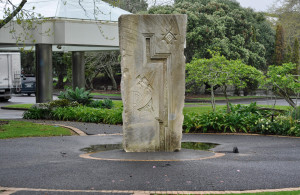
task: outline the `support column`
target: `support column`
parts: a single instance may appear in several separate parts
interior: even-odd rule
[[[50,44],[38,44],[35,46],[36,50],[36,103],[43,103],[48,102],[53,100],[53,95],[52,97],[53,89],[53,83],[52,54],[52,45]]]
[[[76,87],[81,88],[85,88],[85,65],[84,56],[84,52],[73,51],[72,54],[72,85],[74,90]]]

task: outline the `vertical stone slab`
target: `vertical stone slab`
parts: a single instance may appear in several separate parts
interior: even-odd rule
[[[166,151],[175,151],[180,150],[181,146],[184,101],[185,87],[185,63],[184,50],[186,31],[187,15],[124,15],[119,18],[120,49],[122,58],[121,64],[122,74],[121,86],[123,103],[123,147],[126,152],[143,152]]]

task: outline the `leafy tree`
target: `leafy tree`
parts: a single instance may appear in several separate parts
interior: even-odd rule
[[[85,71],[87,88],[91,89],[95,88],[93,86],[93,79],[97,77],[100,73],[103,73],[107,75],[111,80],[113,89],[116,90],[117,88],[117,84],[115,78],[115,74],[118,70],[120,68],[119,55],[119,51],[103,51],[101,52],[92,52],[86,53],[85,58],[86,56],[86,62]]]
[[[24,74],[35,74],[35,56],[34,52],[21,52],[21,64],[22,70]]]
[[[299,24],[300,18],[300,1],[298,0],[277,0],[272,11],[274,15],[277,19],[277,23],[282,25],[285,31],[285,40],[286,40],[288,44],[292,45],[296,37],[300,38],[300,22]]]
[[[288,45],[287,50],[285,55],[285,59],[284,62],[287,63],[292,62],[292,50],[290,45]]]
[[[148,7],[148,3],[144,0],[102,0],[109,3],[115,6],[120,7],[120,8],[128,11],[132,13],[136,13],[142,11],[146,11]]]
[[[263,75],[262,72],[251,66],[246,65],[240,60],[228,60],[223,56],[219,54],[213,54],[212,53],[213,57],[209,59],[198,59],[194,58],[187,66],[187,83],[191,82],[195,84],[200,86],[207,82],[210,86],[211,96],[211,101],[213,110],[215,111],[214,87],[218,85],[222,87],[224,95],[226,99],[227,103],[227,108],[228,112],[230,111],[229,100],[226,92],[229,85],[234,85],[241,89],[246,87],[247,83],[250,79],[260,81]]]
[[[284,36],[283,27],[281,25],[277,25],[276,32],[275,44],[274,59],[274,63],[277,65],[281,65],[284,61],[285,45]]]
[[[298,38],[295,38],[293,49],[292,59],[291,63],[292,62],[296,64],[296,69],[295,73],[298,75],[300,70],[299,68],[300,64],[300,60],[299,51],[300,53],[299,48],[300,50],[299,45],[299,43]]]
[[[22,0],[19,5],[14,5],[11,1],[7,0],[6,2],[2,1],[4,2],[0,1],[4,6],[3,9],[3,14],[4,16],[2,20],[0,20],[0,29],[6,25],[8,23],[15,17],[17,17],[17,22],[20,23],[21,23],[21,20],[25,18],[23,17],[29,16],[27,15],[24,16],[25,11],[23,10],[22,9],[27,2],[27,0]]]
[[[283,66],[269,66],[266,79],[262,82],[263,85],[271,87],[272,90],[278,95],[282,97],[294,108],[296,107],[296,103],[292,100],[291,95],[298,94],[300,93],[300,81],[291,73],[295,70],[296,66],[296,65],[292,63],[285,63],[281,65]]]
[[[151,7],[147,12],[151,14],[171,14],[173,13],[188,14],[187,35],[187,47],[185,51],[187,62],[191,61],[193,57],[200,58],[210,58],[211,54],[207,50],[218,51],[228,59],[236,60],[240,59],[245,63],[264,70],[270,62],[266,62],[265,56],[271,62],[273,54],[273,49],[265,49],[274,45],[274,31],[269,24],[262,13],[256,13],[252,10],[243,8],[236,2],[229,0],[176,0],[173,6],[172,5]]]
[[[57,89],[62,89],[64,86],[64,77],[67,76],[68,70],[69,69],[71,69],[71,54],[69,53],[57,52],[53,52],[52,56],[53,60],[53,67],[54,75],[58,77],[58,80],[56,86]]]

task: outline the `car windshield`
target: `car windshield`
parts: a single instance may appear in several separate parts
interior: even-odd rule
[[[23,80],[23,82],[35,82],[36,80],[36,78],[34,77],[24,77]]]

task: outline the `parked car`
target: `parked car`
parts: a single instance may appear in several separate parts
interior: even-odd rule
[[[32,94],[36,94],[36,77],[33,75],[23,75],[22,81],[22,85],[21,92],[23,94],[27,94],[29,96]]]

